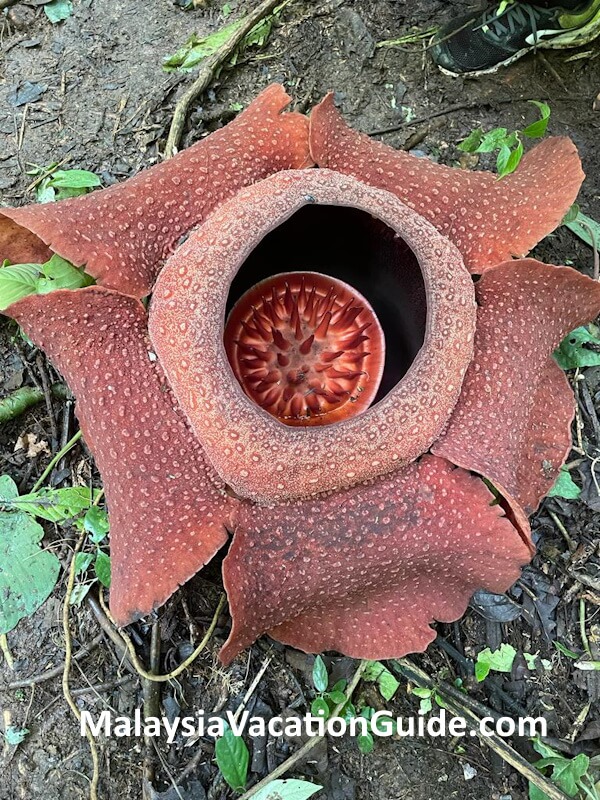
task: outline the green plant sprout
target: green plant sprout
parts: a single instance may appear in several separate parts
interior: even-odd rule
[[[532,765],[545,774],[549,772],[548,778],[569,797],[590,800],[600,800],[594,777],[590,774],[591,760],[587,755],[581,753],[572,758],[568,758],[552,749],[538,738],[533,741],[533,747],[543,757]],[[547,794],[529,782],[529,800],[548,800]]]
[[[177,70],[188,72],[195,68],[206,58],[214,54],[243,24],[244,20],[241,18],[225,25],[210,35],[201,38],[193,34],[181,48],[163,60],[163,69],[168,72]],[[259,49],[265,46],[271,34],[273,27],[281,12],[292,0],[283,0],[272,12],[257,23],[244,38],[229,60],[229,66],[234,66],[243,52],[252,47]],[[232,9],[226,4],[222,10],[223,16],[228,17]]]
[[[318,694],[311,704],[311,714],[321,717],[325,720],[329,719],[335,708],[346,700],[345,692],[348,682],[342,678],[328,692],[329,678],[327,668],[321,656],[317,655],[313,667],[313,684]],[[357,706],[350,701],[346,701],[341,710],[341,715],[347,721],[355,717],[364,717],[369,723],[375,710],[368,706]],[[386,668],[378,662],[368,662],[362,675],[366,680],[377,681],[383,671],[388,672]],[[365,733],[357,736],[357,744],[362,753],[367,754],[374,749],[374,741],[369,724]],[[374,668],[370,665],[377,665],[382,669]],[[367,676],[371,669],[371,678]],[[395,680],[390,672],[390,677]]]
[[[6,474],[0,477],[0,546],[3,556],[0,562],[0,635],[13,629],[21,619],[34,613],[45,601],[55,587],[60,570],[60,562],[53,553],[39,546],[45,532],[36,519],[42,519],[59,525],[72,524],[80,530],[88,530],[90,540],[95,547],[95,552],[78,554],[86,558],[77,563],[79,575],[93,565],[95,577],[85,590],[75,587],[73,602],[80,602],[96,579],[106,586],[110,586],[110,557],[99,548],[108,534],[108,519],[105,511],[96,506],[102,496],[101,490],[84,487],[73,487],[54,489],[35,487],[31,493],[19,495],[15,482]]]
[[[80,288],[94,284],[94,279],[81,268],[75,267],[69,262],[54,254],[45,264],[10,264],[6,259],[0,267],[0,311],[4,310],[13,303],[32,294],[45,294],[58,289],[73,289]]]
[[[78,169],[59,170],[59,164],[53,163],[47,166],[32,164],[32,168],[25,173],[36,178],[32,186],[35,186],[37,202],[44,203],[52,202],[72,197],[80,196],[102,185],[99,177],[90,171]],[[47,3],[45,10],[51,5]]]
[[[533,139],[540,139],[546,134],[551,111],[547,103],[531,100],[530,102],[538,108],[540,114],[540,118],[522,130],[516,130],[509,133],[507,128],[501,127],[485,132],[480,128],[473,130],[457,147],[462,151],[468,153],[490,153],[497,152],[496,165],[499,180],[515,171],[523,156],[524,150],[522,137]]]

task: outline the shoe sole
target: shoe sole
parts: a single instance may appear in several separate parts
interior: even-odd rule
[[[533,52],[538,49],[566,49],[579,47],[588,44],[600,35],[600,11],[587,25],[561,34],[551,39],[542,39],[535,45],[528,46],[516,52],[509,58],[487,69],[468,72],[453,72],[438,65],[438,69],[443,73],[451,77],[477,77],[496,73],[500,69],[510,65],[529,53]]]

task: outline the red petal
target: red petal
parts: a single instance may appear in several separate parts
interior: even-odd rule
[[[301,497],[343,487],[384,474],[419,457],[437,439],[459,397],[462,380],[472,356],[475,311],[473,283],[455,248],[421,217],[389,195],[345,176],[324,170],[305,170],[277,174],[244,190],[218,210],[177,251],[164,268],[155,289],[150,316],[150,334],[174,392],[212,464],[223,479],[241,495],[261,502]],[[306,204],[347,205],[367,211],[399,234],[416,255],[427,284],[428,326],[425,341],[409,371],[379,403],[356,417],[323,427],[295,428],[284,426],[247,397],[234,377],[223,346],[223,325],[230,286],[242,263],[268,232]],[[332,236],[343,235],[343,231],[332,231]],[[400,260],[393,267],[402,270]]]
[[[480,473],[531,514],[553,484],[569,451],[571,442],[570,425],[574,411],[573,396],[565,377],[549,356],[568,332],[595,317],[600,311],[600,285],[570,268],[549,266],[531,259],[501,264],[488,271],[476,285],[479,306],[474,358],[465,378],[462,394],[445,433],[431,450],[460,466]]]
[[[478,273],[513,256],[524,256],[543,237],[556,228],[576,198],[584,176],[575,145],[568,138],[552,138],[545,140],[525,155],[517,171],[500,181],[490,172],[474,172],[446,167],[392,148],[348,127],[334,105],[333,96],[329,95],[312,111],[310,139],[312,156],[318,165],[352,175],[370,184],[389,191],[425,217],[457,245],[472,272]]]
[[[110,516],[110,534],[112,569],[111,611],[121,626],[157,607],[214,555],[227,539],[224,525],[232,502],[224,493],[223,486],[207,463],[167,385],[147,337],[147,315],[139,301],[99,287],[73,291],[57,291],[45,296],[30,296],[12,305],[7,312],[22,325],[29,337],[45,351],[65,377],[77,398],[77,412],[83,434],[102,474]]]
[[[492,496],[481,480],[439,458],[429,456],[391,476],[325,497],[287,503],[272,509],[245,504],[240,508],[234,541],[222,568],[234,625],[220,656],[226,663],[265,632],[286,643],[310,652],[334,649],[354,657],[373,659],[399,657],[411,651],[423,651],[436,635],[429,625],[433,620],[452,621],[462,616],[472,593],[481,586],[501,593],[518,578],[520,567],[530,559],[530,553],[498,505],[490,505]]]
[[[7,217],[1,216],[4,212],[9,210],[0,208],[0,266],[6,259],[11,263],[43,263],[49,259],[51,255],[49,248],[37,236]]]
[[[133,296],[142,297],[149,293],[163,261],[175,248],[180,239],[224,200],[233,196],[239,189],[280,170],[309,165],[307,119],[296,113],[281,113],[291,100],[279,84],[272,84],[230,124],[197,143],[172,159],[146,170],[121,184],[74,199],[16,209],[3,209],[0,213],[5,215],[36,234],[61,256],[79,266],[86,264],[86,270],[102,284]]]

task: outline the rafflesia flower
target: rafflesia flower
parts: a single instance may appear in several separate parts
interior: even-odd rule
[[[526,155],[515,173],[499,181],[491,173],[452,169],[394,150],[347,128],[329,96],[307,117],[283,111],[290,100],[279,86],[270,86],[235,121],[172,159],[118,185],[83,197],[46,205],[3,210],[0,255],[15,263],[44,261],[53,251],[94,276],[98,285],[25,297],[7,310],[54,362],[75,392],[81,429],[102,473],[110,516],[113,577],[109,604],[121,626],[158,607],[234,536],[222,569],[234,626],[221,656],[227,662],[263,633],[309,652],[334,649],[355,657],[382,658],[423,650],[434,637],[430,622],[457,620],[475,589],[506,591],[533,553],[527,518],[554,482],[569,449],[574,403],[568,382],[551,357],[562,336],[600,312],[600,286],[574,270],[521,257],[560,223],[584,179],[576,149],[567,138],[547,139]]]

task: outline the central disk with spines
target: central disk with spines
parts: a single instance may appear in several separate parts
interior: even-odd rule
[[[225,348],[233,372],[248,397],[285,424],[297,426],[327,424],[353,416],[366,409],[376,396],[384,366],[385,346],[383,331],[370,304],[352,287],[329,276],[311,272],[299,272],[276,275],[255,285],[240,298],[232,309],[225,327]]]

